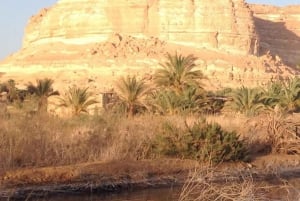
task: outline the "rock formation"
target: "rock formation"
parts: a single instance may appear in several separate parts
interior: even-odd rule
[[[251,5],[251,9],[253,10],[254,14],[254,19],[257,32],[260,39],[260,47],[259,54],[264,54],[269,51],[273,55],[277,55],[281,58],[284,63],[288,65],[293,66],[300,64],[300,6],[296,6],[278,7],[262,5]]]
[[[264,6],[249,5],[243,0],[90,0],[60,0],[50,8],[42,10],[30,19],[26,28],[22,49],[9,57],[0,64],[0,73],[3,79],[17,79],[24,83],[35,78],[48,77],[53,77],[56,84],[68,85],[73,84],[88,85],[93,88],[100,88],[104,90],[111,88],[114,81],[121,75],[130,73],[140,76],[151,75],[166,52],[178,52],[184,54],[192,53],[199,58],[199,65],[201,69],[210,79],[208,86],[214,88],[265,83],[274,77],[284,78],[295,73],[291,68],[287,67],[284,63],[294,65],[299,58],[299,37],[300,11],[299,7],[280,8]]]
[[[257,50],[257,42],[251,13],[243,0],[216,0],[212,1],[194,0],[99,0],[82,0],[78,1],[70,0],[61,0],[50,9],[45,9],[35,16],[31,18],[26,29],[23,48],[30,48],[33,46],[48,45],[58,43],[77,45],[102,42],[107,40],[112,33],[119,33],[139,37],[156,37],[162,40],[172,42],[178,43],[194,47],[203,47],[242,54],[256,54]]]

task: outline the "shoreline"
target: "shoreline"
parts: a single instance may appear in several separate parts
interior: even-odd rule
[[[62,194],[66,195],[75,193],[82,194],[94,192],[99,193],[125,191],[131,189],[137,190],[151,188],[158,188],[183,185],[188,178],[189,172],[203,167],[195,161],[190,160],[170,159],[160,159],[158,160],[128,161],[118,161],[103,163],[104,162],[94,163],[88,163],[70,166],[54,167],[26,169],[6,172],[0,180],[0,198],[8,198],[21,199],[29,196],[38,197],[46,195],[57,195]],[[282,168],[280,164],[268,170],[257,167],[254,160],[252,166],[246,163],[225,163],[213,169],[213,176],[209,180],[214,183],[221,183],[228,180],[238,182],[242,180],[244,175],[250,175],[253,182],[268,181],[279,181],[282,179],[300,178],[300,165],[295,166],[284,164],[288,166]],[[75,172],[81,172],[77,175]]]

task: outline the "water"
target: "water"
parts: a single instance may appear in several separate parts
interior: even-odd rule
[[[25,200],[32,201],[174,201],[178,200],[181,191],[181,187],[170,187],[168,188],[152,188],[141,190],[133,190],[125,191],[117,193],[105,193],[97,194],[95,193],[87,195],[88,194],[80,194],[64,195],[62,194],[54,196],[46,196],[42,198],[37,198],[27,199]],[[300,178],[295,179],[291,179],[288,183],[290,187],[288,188],[283,186],[283,184],[265,182],[257,183],[256,182],[255,186],[269,186],[264,193],[264,200],[273,201],[284,201],[288,200],[293,201],[300,201]]]
[[[170,188],[148,189],[141,190],[113,193],[102,194],[82,195],[64,195],[49,197],[42,198],[36,199],[32,199],[32,201],[171,201],[178,200],[179,197],[180,187],[176,187],[174,188]]]

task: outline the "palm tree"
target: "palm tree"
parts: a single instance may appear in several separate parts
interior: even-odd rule
[[[71,107],[73,115],[77,115],[76,116],[82,113],[88,113],[88,107],[94,104],[99,103],[93,98],[91,98],[92,94],[88,92],[88,88],[81,88],[74,86],[73,87],[69,87],[69,88],[64,98],[59,98],[60,102],[58,105],[58,106],[67,107]]]
[[[3,91],[6,91],[7,93],[7,100],[11,103],[18,99],[18,94],[15,81],[13,79],[9,79],[3,87]]]
[[[279,104],[282,94],[283,90],[283,86],[282,82],[278,81],[274,81],[276,82],[269,83],[269,86],[268,84],[267,89],[262,89],[263,91],[263,103],[267,106],[269,106],[273,108],[277,105]]]
[[[180,96],[177,95],[174,91],[170,90],[156,90],[151,93],[150,100],[149,99],[150,105],[151,105],[154,112],[158,112],[160,114],[171,114],[171,115],[180,113],[181,111],[181,106],[182,102]]]
[[[256,88],[252,88],[241,87],[241,88],[234,90],[229,96],[231,100],[227,103],[227,107],[228,107],[233,110],[239,112],[246,114],[247,116],[251,116],[256,115],[266,107],[263,103],[263,94],[261,90]]]
[[[268,105],[272,107],[278,106],[288,112],[293,112],[299,110],[300,106],[300,78],[296,77],[286,82],[278,81],[270,84],[266,91],[265,89],[264,92],[264,104]]]
[[[297,111],[300,107],[300,78],[296,77],[291,80],[288,80],[287,83],[284,84],[282,96],[280,101],[280,105],[284,108],[286,108],[288,112],[292,112]]]
[[[59,92],[53,90],[52,86],[54,82],[53,80],[48,78],[43,78],[45,79],[38,79],[36,82],[36,86],[31,83],[27,86],[27,91],[32,94],[36,95],[38,98],[38,111],[43,111],[43,112],[47,111],[48,99],[48,97],[55,95],[59,95]]]
[[[159,112],[161,114],[169,114],[174,115],[172,114],[189,113],[197,113],[205,111],[208,101],[206,97],[206,94],[200,89],[198,89],[194,87],[188,87],[190,88],[185,88],[184,91],[177,93],[173,90],[167,89],[160,89],[153,91],[153,92],[150,97],[150,103],[152,107],[155,112]]]
[[[178,55],[179,54],[172,55],[168,53],[167,58],[167,62],[160,64],[162,68],[158,70],[155,74],[155,81],[158,86],[166,87],[174,89],[177,91],[182,91],[187,87],[193,86],[195,87],[199,87],[201,83],[200,84],[200,80],[204,78],[204,76],[200,70],[195,70],[196,65],[195,62],[197,59],[195,56],[191,55],[186,56]]]
[[[120,81],[116,83],[117,93],[119,100],[120,105],[123,106],[128,116],[132,116],[138,112],[138,109],[142,108],[146,108],[145,99],[146,95],[149,90],[149,89],[143,80],[139,80],[134,76],[132,77],[128,76],[126,77],[122,77]]]

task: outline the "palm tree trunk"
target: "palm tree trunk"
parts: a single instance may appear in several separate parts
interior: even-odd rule
[[[47,106],[48,102],[47,97],[41,97],[38,104],[38,112],[41,112],[46,113],[47,111]]]
[[[133,117],[134,115],[134,105],[130,104],[128,110],[128,115],[129,117]]]

